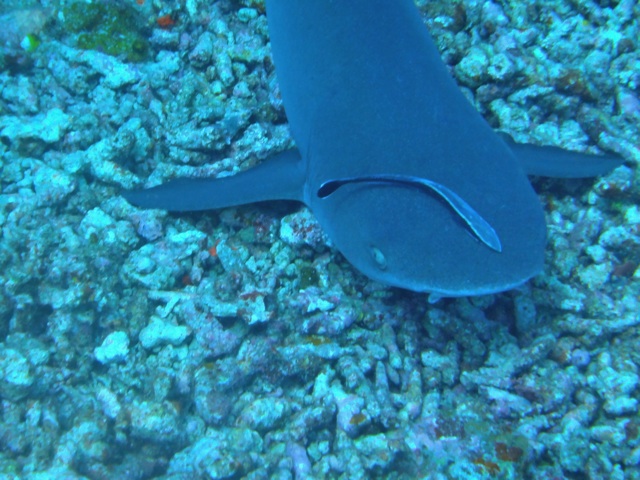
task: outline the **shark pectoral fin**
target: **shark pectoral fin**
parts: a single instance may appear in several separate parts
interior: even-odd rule
[[[257,166],[253,168],[235,175],[222,178],[185,178],[177,179],[149,189],[124,191],[121,195],[130,203],[138,207],[161,209],[172,211],[198,211],[215,209],[269,200],[291,200],[302,201],[304,182],[304,168],[298,149],[291,149],[270,157]]]
[[[412,176],[391,174],[383,175],[371,175],[359,177],[352,177],[328,181],[323,183],[318,190],[317,194],[319,198],[325,198],[330,195],[343,185],[351,183],[391,183],[428,189],[436,194],[450,206],[456,214],[460,217],[475,236],[488,247],[497,252],[502,252],[502,247],[498,235],[488,222],[463,199],[450,189],[439,183],[426,179]]]
[[[171,211],[194,211],[207,210],[231,205],[234,203],[226,203],[232,199],[224,199],[220,197],[224,188],[225,179],[205,178],[180,178],[149,189],[122,191],[121,195],[131,204],[137,207],[148,209],[148,208],[161,209]]]
[[[501,137],[512,151],[521,164],[528,175],[562,178],[584,178],[597,176],[605,174],[622,164],[624,159],[616,154],[594,155],[571,151],[552,146],[543,146],[516,143],[507,133],[500,132]]]

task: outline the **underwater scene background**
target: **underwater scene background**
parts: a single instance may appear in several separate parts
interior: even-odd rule
[[[1,0],[0,11],[0,479],[303,479],[307,478],[474,479],[509,478],[640,479],[639,361],[640,265],[640,4],[631,0],[417,1],[425,22],[462,90],[491,124],[520,141],[594,153],[615,151],[626,163],[602,178],[583,180],[532,180],[547,216],[548,242],[544,272],[517,290],[495,295],[430,301],[427,295],[381,286],[358,273],[331,246],[310,212],[295,204],[275,203],[180,215],[131,207],[119,194],[123,189],[155,185],[179,176],[226,176],[249,168],[292,145],[271,56],[264,4],[262,0]]]

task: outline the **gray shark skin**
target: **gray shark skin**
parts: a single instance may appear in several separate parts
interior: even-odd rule
[[[222,179],[180,179],[146,190],[124,192],[125,199],[136,206],[181,211],[205,210],[268,200],[299,200],[310,208],[338,250],[362,273],[384,284],[446,297],[488,294],[512,289],[542,271],[546,229],[542,207],[528,180],[523,166],[537,175],[577,176],[601,174],[619,164],[619,159],[594,157],[552,148],[517,145],[495,133],[463,95],[446,68],[412,0],[266,0],[266,5],[273,55],[285,109],[297,148],[272,157],[253,169]]]

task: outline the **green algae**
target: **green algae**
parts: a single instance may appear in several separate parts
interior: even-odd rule
[[[76,2],[66,6],[62,11],[65,29],[71,33],[77,34],[77,46],[82,49],[99,51],[114,56],[123,56],[128,62],[140,62],[147,58],[149,49],[148,40],[142,32],[144,25],[139,18],[136,10],[131,6],[109,3],[92,3]]]
[[[308,265],[304,265],[299,268],[300,276],[300,281],[299,288],[304,289],[318,284],[319,278],[316,270],[312,267]]]

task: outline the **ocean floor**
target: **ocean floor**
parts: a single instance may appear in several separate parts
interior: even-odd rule
[[[122,0],[118,1],[4,0],[0,5],[0,435],[0,479],[303,479],[307,478],[472,479],[640,479],[639,365],[640,349],[640,3],[630,0],[418,1],[427,26],[460,85],[491,124],[521,141],[582,151],[618,153],[626,163],[604,177],[584,180],[531,180],[547,213],[548,237],[544,272],[519,289],[496,295],[429,302],[429,296],[382,286],[359,274],[329,243],[311,214],[297,204],[277,203],[187,214],[133,208],[118,194],[124,189],[155,185],[179,176],[225,176],[245,170],[292,145],[268,44],[268,28],[262,0]]]

